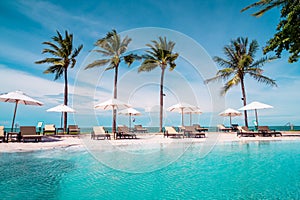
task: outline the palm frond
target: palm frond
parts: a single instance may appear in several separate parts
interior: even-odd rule
[[[258,11],[253,13],[252,16],[259,17],[261,16],[268,11],[275,7],[276,7],[280,6],[286,2],[285,0],[261,0],[259,1],[254,3],[242,9],[241,12],[243,12],[251,8],[253,8],[257,7],[262,8]]]
[[[206,84],[210,82],[218,81],[222,80],[226,80],[231,76],[235,74],[233,74],[234,70],[231,68],[226,68],[219,70],[216,75],[216,76],[205,80],[204,83]]]
[[[259,47],[259,45],[257,41],[255,40],[253,40],[250,44],[248,52],[248,56],[249,55],[253,58],[255,58],[255,55]]]
[[[157,67],[160,66],[158,62],[143,62],[141,66],[138,68],[138,72],[140,73],[141,72],[148,72],[153,70]]]
[[[49,49],[45,48],[47,49],[43,49],[42,54],[47,53],[51,54],[57,57],[60,57],[61,55],[62,54],[58,51],[52,50],[53,49]]]
[[[113,56],[114,54],[110,52],[104,50],[96,49],[95,50],[91,50],[91,52],[96,52],[102,54],[104,56],[108,57],[109,56]]]
[[[109,42],[108,39],[104,40],[101,39],[97,41],[95,45],[99,47],[100,49],[105,51],[109,53],[111,54],[109,55],[114,55],[115,53],[114,49],[113,48]]]
[[[130,54],[128,55],[127,55],[123,57],[125,62],[128,66],[128,67],[131,66],[132,63],[136,60],[141,60],[142,58],[142,57],[136,54]]]
[[[55,51],[60,52],[61,52],[61,49],[56,45],[51,42],[48,41],[41,43],[49,46],[52,47]]]
[[[81,45],[77,48],[75,48],[73,54],[71,55],[71,59],[72,59],[78,56],[83,47],[83,45]]]
[[[221,95],[225,95],[231,88],[239,84],[240,82],[240,80],[238,76],[234,76],[232,79],[225,83],[225,84],[221,91]]]
[[[54,64],[62,61],[62,59],[60,58],[45,58],[45,59],[38,61],[35,62],[35,64],[42,64],[49,63]]]
[[[233,62],[231,61],[233,60],[226,60],[220,57],[216,56],[212,59],[221,66],[224,67],[229,68],[233,68],[237,65]]]
[[[121,43],[118,51],[119,55],[120,55],[126,52],[127,49],[129,44],[132,40],[132,39],[127,36],[125,36],[125,37]]]
[[[254,73],[250,72],[249,75],[259,82],[274,87],[274,86],[277,87],[276,81],[272,79],[261,74]]]
[[[262,66],[268,62],[270,62],[277,59],[277,58],[276,56],[272,56],[270,57],[267,56],[263,57],[253,63],[252,63],[250,67],[260,67]]]
[[[75,58],[71,58],[71,64],[70,68],[74,68],[74,67],[76,63],[76,59]]]
[[[223,48],[223,52],[226,57],[227,57],[229,62],[234,63],[236,63],[239,59],[238,50],[235,49],[234,44],[230,44],[232,45],[227,45]]]
[[[47,70],[44,71],[45,74],[52,73],[56,74],[55,75],[54,80],[56,80],[61,77],[64,71],[62,67],[60,66],[62,65],[52,65],[54,66],[50,66]]]
[[[115,64],[111,62],[109,66],[105,68],[105,71],[109,71],[110,70],[115,69],[116,65]]]
[[[87,69],[91,69],[89,68],[99,67],[103,66],[107,64],[112,60],[109,59],[104,59],[100,60],[97,60],[91,63],[84,68]]]
[[[169,62],[169,71],[173,71],[175,69],[176,65],[177,64],[173,62]]]

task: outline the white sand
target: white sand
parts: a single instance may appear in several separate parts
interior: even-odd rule
[[[176,142],[179,143],[183,142],[196,143],[202,143],[208,140],[215,140],[219,143],[228,142],[237,142],[260,141],[281,141],[300,140],[300,131],[295,132],[282,132],[283,136],[281,137],[237,137],[236,133],[211,133],[213,132],[206,133],[207,138],[186,138],[182,139],[178,138],[164,138],[162,134],[137,134],[138,139],[100,140],[95,140],[91,141],[90,135],[80,136],[65,136],[59,137],[45,136],[42,140],[42,142],[24,142],[18,142],[0,143],[0,152],[23,152],[54,149],[74,147],[84,150],[86,145],[84,144],[90,141],[94,143],[107,143],[114,146],[122,146],[137,145],[141,146],[158,145],[165,145]]]
[[[42,142],[37,142],[39,143],[33,142],[28,142],[22,143],[24,142],[18,142],[0,143],[0,152],[26,152],[31,151],[44,150],[62,148],[67,148],[72,146],[74,147],[75,146],[81,148],[83,147],[82,142],[82,140],[78,137],[56,137],[46,136],[42,138]]]

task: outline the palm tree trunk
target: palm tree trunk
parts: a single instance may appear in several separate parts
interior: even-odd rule
[[[247,103],[246,98],[246,94],[245,89],[244,80],[245,79],[241,78],[241,86],[243,99],[242,97],[243,103],[243,104],[245,107]],[[244,114],[245,126],[248,127],[248,121],[247,112],[248,111],[244,110]]]
[[[65,67],[64,70],[65,82],[64,97],[64,105],[68,105],[68,82],[67,71],[67,67]],[[67,128],[67,112],[64,112],[64,132],[66,132]]]
[[[117,87],[118,71],[118,65],[115,66],[115,70],[114,85],[114,98],[117,99]],[[117,114],[116,109],[113,109],[113,114],[112,129],[112,133],[116,133],[116,119],[117,115],[116,117]]]
[[[161,78],[160,87],[160,120],[159,131],[162,132],[163,120],[163,99],[164,95],[163,90],[164,78],[165,68],[166,67],[162,66]]]

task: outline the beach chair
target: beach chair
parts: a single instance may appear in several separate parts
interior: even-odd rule
[[[232,131],[237,132],[238,130],[238,126],[240,125],[236,124],[231,124]]]
[[[166,126],[165,129],[164,133],[164,137],[182,137],[180,136],[184,137],[183,133],[180,133],[176,131],[174,127]]]
[[[189,137],[200,138],[204,137],[205,139],[205,133],[202,133],[196,130],[195,127],[196,126],[184,126],[182,130],[184,131],[184,136]]]
[[[134,139],[138,138],[136,136],[136,134],[132,133],[131,134],[128,127],[124,125],[125,126],[118,126],[116,136],[116,138],[123,139]]]
[[[243,127],[239,126],[236,128],[238,129],[237,134],[237,136],[242,137],[256,137],[254,136],[258,134],[257,133],[253,131],[248,129],[248,127],[244,126]]]
[[[145,128],[141,125],[135,125],[133,131],[136,132],[143,133],[147,133],[147,129]]]
[[[5,142],[5,139],[6,133],[4,129],[4,126],[0,126],[0,140],[1,142]]]
[[[201,127],[199,124],[193,124],[194,127],[196,131],[201,132],[209,131],[208,130],[208,128]]]
[[[41,135],[37,135],[36,128],[35,126],[20,126],[20,136],[22,141],[25,142],[25,140],[33,140],[37,142],[41,141],[41,140],[43,136]]]
[[[111,137],[110,139],[110,134],[107,133],[109,132],[105,130],[103,126],[95,126],[94,125],[93,130],[91,133],[91,139],[100,139],[98,138],[109,139],[110,141]]]
[[[264,136],[274,136],[274,137],[278,136],[282,136],[282,133],[275,130],[268,129],[270,128],[267,126],[258,126],[258,132]]]
[[[46,124],[43,129],[43,133],[44,135],[51,134],[56,134],[56,129],[54,124]]]
[[[80,134],[80,127],[79,129],[78,125],[69,125],[68,128],[67,134]]]
[[[218,131],[221,132],[228,132],[232,131],[232,128],[225,127],[223,124],[219,124],[218,126],[217,124]]]

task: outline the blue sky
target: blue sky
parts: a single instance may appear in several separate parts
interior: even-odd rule
[[[275,9],[259,18],[250,16],[251,12],[239,13],[242,8],[254,2],[253,0],[241,1],[215,0],[160,1],[88,1],[84,2],[71,0],[59,1],[15,0],[17,1],[2,0],[0,4],[0,67],[1,93],[20,90],[44,103],[41,107],[19,105],[16,122],[21,125],[31,125],[41,121],[59,126],[59,113],[47,113],[46,110],[63,102],[63,79],[53,82],[54,74],[42,74],[47,66],[33,64],[46,56],[40,53],[44,47],[41,43],[48,40],[56,34],[56,30],[63,32],[67,30],[74,34],[74,46],[84,45],[83,50],[78,57],[76,67],[69,70],[69,104],[78,112],[69,115],[69,123],[76,123],[82,126],[90,126],[101,124],[108,126],[111,122],[111,111],[95,111],[92,106],[98,102],[104,101],[110,98],[112,93],[113,72],[104,72],[99,68],[91,70],[83,70],[84,66],[97,56],[90,52],[94,47],[93,43],[112,29],[116,29],[123,37],[129,35],[133,40],[129,47],[130,51],[141,52],[145,48],[145,44],[159,36],[166,36],[176,43],[175,49],[181,56],[178,61],[176,70],[172,72],[167,72],[165,79],[166,87],[165,108],[181,101],[192,104],[197,104],[204,114],[195,116],[193,121],[207,126],[222,123],[228,124],[228,119],[217,117],[218,113],[228,107],[239,109],[242,105],[240,87],[233,88],[225,97],[219,97],[219,90],[223,83],[217,83],[210,85],[204,85],[202,81],[215,74],[218,67],[210,60],[214,55],[223,57],[222,48],[231,40],[240,36],[258,40],[261,49],[273,34],[279,19],[279,10]],[[251,79],[247,79],[246,86],[248,101],[260,101],[274,106],[273,109],[259,111],[260,123],[268,125],[283,125],[290,122],[299,126],[300,122],[299,116],[300,110],[298,104],[300,95],[296,92],[300,85],[300,69],[298,65],[287,63],[287,55],[283,54],[282,59],[264,65],[264,73],[277,81],[278,87],[272,88],[257,83]],[[152,126],[158,126],[158,112],[145,113],[144,108],[155,110],[159,102],[158,97],[159,69],[149,73],[136,74],[139,63],[134,63],[131,69],[122,64],[119,75],[119,98],[129,103],[144,114],[140,117],[136,117],[136,123]],[[10,127],[14,104],[0,102],[0,124]],[[165,112],[165,124],[180,125],[180,117],[179,113],[171,113]],[[119,116],[119,124],[127,124],[127,116]],[[243,117],[234,118],[235,123],[243,124]],[[249,111],[249,121],[254,120],[254,113]],[[258,52],[257,58],[263,55]],[[185,120],[190,120],[186,115]]]

